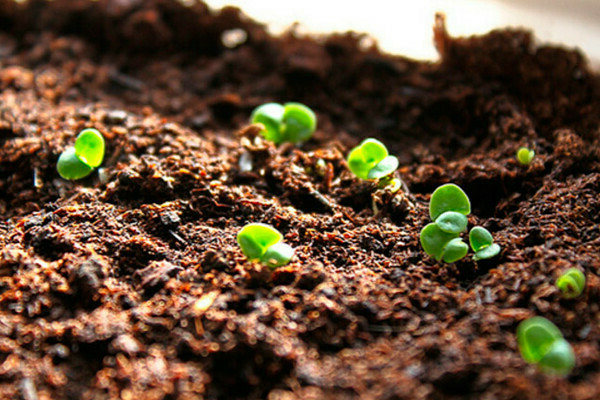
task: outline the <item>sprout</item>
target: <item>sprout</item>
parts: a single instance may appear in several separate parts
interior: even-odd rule
[[[104,139],[101,133],[97,129],[89,128],[80,132],[76,139],[74,147],[67,148],[60,156],[57,163],[57,170],[61,177],[65,179],[72,180],[80,179],[89,175],[94,169],[101,165],[104,157],[105,147]]]
[[[575,364],[575,358],[573,350],[569,343],[564,339],[559,329],[551,322],[545,318],[537,316],[526,320],[519,324],[517,331],[517,339],[520,352],[524,360],[529,363],[538,364],[541,370],[548,373],[559,375],[566,375],[571,371]]]
[[[251,119],[251,123],[261,123],[265,129],[260,133],[268,140],[278,144],[285,142],[299,143],[308,140],[315,131],[317,122],[315,113],[308,107],[300,103],[289,102],[283,105],[276,103],[267,103],[258,107],[252,112]]]
[[[469,240],[471,247],[475,253],[473,257],[474,261],[491,258],[499,254],[500,250],[500,246],[494,243],[493,242],[493,238],[490,232],[486,229],[480,226],[477,226],[472,228],[469,234]]]
[[[349,153],[347,161],[349,168],[354,175],[361,179],[367,180],[376,179],[381,179],[393,173],[397,168],[399,164],[398,159],[394,156],[390,156],[387,149],[383,143],[373,138],[368,138],[363,141]]]
[[[586,280],[585,275],[579,269],[575,268],[570,268],[558,278],[556,282],[556,286],[561,290],[563,297],[567,299],[571,299],[580,296],[585,288]]]
[[[535,152],[525,147],[520,147],[516,153],[516,157],[520,164],[525,165],[529,165],[533,159],[535,155]]]
[[[287,264],[293,256],[294,252],[293,248],[282,242],[283,237],[281,233],[269,225],[258,223],[252,223],[244,226],[237,236],[237,242],[248,259],[253,260],[258,260],[269,267],[274,268]]]

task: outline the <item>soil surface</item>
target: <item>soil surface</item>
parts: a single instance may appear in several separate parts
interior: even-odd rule
[[[215,13],[201,3],[186,6],[169,0],[33,1],[0,1],[0,399],[360,399],[600,399],[600,131],[600,80],[579,52],[535,44],[531,33],[520,30],[495,31],[483,37],[449,38],[439,17],[433,30],[441,61],[422,63],[380,53],[367,36],[353,33],[311,39],[294,33],[272,38],[263,27],[230,7]],[[455,264],[442,264],[423,254],[418,233],[428,222],[429,193],[447,181],[460,185],[470,197],[473,210],[468,224],[487,227],[503,250],[497,258],[476,263],[470,255]],[[577,366],[567,378],[544,375],[520,358],[514,334],[518,323],[537,314],[554,321],[574,348]],[[301,147],[264,142],[247,120],[254,107],[270,101],[301,101],[315,110],[320,124],[313,138]],[[378,137],[400,160],[404,190],[394,194],[351,176],[344,159],[350,149],[366,137]],[[236,233],[248,222],[265,222],[278,228],[297,252],[291,263],[274,271],[247,261],[235,242]],[[84,127],[98,128],[108,141],[103,167],[82,181],[64,181],[56,172],[56,159]],[[564,301],[553,282],[569,266],[583,270],[588,282],[582,297]],[[518,165],[514,153],[522,145],[535,149],[536,156],[531,166]]]

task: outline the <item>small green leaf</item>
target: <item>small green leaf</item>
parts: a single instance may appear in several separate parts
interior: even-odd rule
[[[293,248],[287,244],[282,242],[278,242],[268,247],[266,251],[261,258],[261,262],[267,265],[271,268],[276,268],[286,264],[290,261],[294,254]]]
[[[569,269],[558,278],[556,282],[557,287],[560,289],[564,298],[571,299],[580,296],[583,292],[585,288],[586,280],[585,276],[582,271],[576,268]]]
[[[246,257],[252,260],[259,259],[263,256],[269,247],[281,241],[283,237],[280,232],[268,225],[260,223],[252,223],[243,227],[237,236],[237,241]]]
[[[493,242],[493,238],[490,232],[486,229],[480,226],[476,226],[471,229],[469,236],[469,241],[472,248],[474,252],[478,252],[486,247],[490,246]]]
[[[258,107],[252,112],[251,119],[251,123],[260,123],[264,125],[265,129],[261,133],[265,139],[278,144],[284,141],[284,134],[279,130],[283,120],[284,112],[284,106],[277,103],[267,103]]]
[[[454,184],[446,184],[437,188],[433,193],[431,197],[429,210],[431,219],[435,222],[439,216],[445,212],[452,211],[467,215],[471,212],[471,208],[469,199],[463,190],[458,186]]]
[[[368,179],[378,179],[382,178],[391,174],[398,168],[399,162],[396,156],[388,156],[378,163],[369,171],[368,175]]]
[[[499,245],[494,243],[490,245],[485,247],[478,251],[473,255],[473,260],[476,261],[484,259],[488,259],[494,257],[499,254],[501,249]]]
[[[420,241],[425,253],[433,257],[439,262],[442,258],[445,246],[453,239],[457,238],[458,234],[447,233],[442,230],[434,223],[430,223],[421,230],[420,237]]]
[[[301,103],[289,102],[284,105],[284,111],[282,119],[285,128],[283,129],[284,141],[295,143],[303,142],[309,139],[316,130],[317,119],[315,113],[308,107]]]
[[[554,341],[547,350],[543,357],[539,361],[538,365],[543,372],[563,376],[569,375],[575,364],[575,356],[572,346],[563,338],[559,338]]]
[[[468,221],[467,217],[463,214],[456,212],[452,211],[448,211],[443,213],[439,216],[435,222],[443,231],[450,233],[455,233],[457,234],[465,231],[467,227]]]
[[[457,261],[465,257],[468,251],[468,245],[460,238],[454,238],[447,243],[443,250],[442,260],[447,263],[452,263]]]
[[[77,137],[75,143],[75,155],[80,158],[80,160],[91,168],[95,168],[101,165],[104,157],[105,145],[104,139],[101,133],[97,129],[89,128],[81,131]]]
[[[520,323],[517,329],[517,338],[519,349],[524,360],[530,363],[538,363],[548,352],[554,342],[558,339],[562,339],[562,335],[559,329],[551,322],[545,318],[537,316],[526,320]]]
[[[525,165],[529,165],[532,161],[535,156],[535,152],[525,147],[522,147],[518,149],[516,157],[520,164]]]
[[[82,179],[90,174],[93,170],[93,168],[83,162],[80,158],[76,156],[74,147],[69,147],[60,155],[57,164],[57,170],[59,174],[63,179],[72,180]]]

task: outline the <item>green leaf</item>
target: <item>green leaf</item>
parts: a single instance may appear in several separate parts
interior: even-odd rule
[[[279,242],[274,244],[267,248],[266,252],[262,256],[260,261],[267,265],[271,268],[276,268],[286,264],[290,261],[294,254],[293,248],[287,244],[282,242]]]
[[[576,268],[569,269],[557,279],[556,284],[561,291],[564,298],[571,299],[580,296],[583,292],[585,288],[586,280],[585,276],[582,271]]]
[[[543,372],[563,376],[569,375],[575,364],[575,354],[570,344],[563,338],[559,338],[554,341],[547,350],[543,357],[539,361],[538,365]]]
[[[517,154],[517,159],[521,165],[529,165],[532,161],[535,156],[535,152],[525,147],[522,147],[518,149]]]
[[[378,163],[369,171],[368,175],[368,179],[378,179],[382,178],[391,174],[398,168],[399,162],[396,156],[388,156]]]
[[[486,229],[480,226],[476,226],[471,229],[469,236],[469,241],[472,248],[474,252],[478,252],[486,247],[490,246],[493,242],[493,238],[490,232]]]
[[[452,211],[467,215],[469,214],[471,210],[470,202],[464,191],[458,186],[454,184],[446,184],[437,188],[433,193],[431,197],[429,210],[431,219],[435,222],[439,216],[445,212]]]
[[[316,130],[317,119],[315,113],[308,107],[302,103],[289,102],[284,105],[284,110],[282,119],[283,123],[283,127],[282,131],[285,141],[296,143],[302,142],[308,140]]]
[[[501,249],[499,245],[498,245],[494,243],[484,248],[483,248],[475,253],[473,256],[473,260],[478,261],[478,260],[487,259],[494,257],[499,254]]]
[[[451,263],[455,262],[465,257],[468,251],[468,245],[460,238],[454,238],[447,243],[443,250],[442,258],[444,262]]]
[[[261,133],[265,139],[278,144],[284,141],[284,136],[280,130],[280,127],[282,123],[284,114],[284,108],[281,104],[275,103],[267,103],[258,107],[252,112],[251,119],[251,123],[260,123],[264,125],[265,129]]]
[[[445,246],[453,239],[459,235],[442,231],[435,223],[430,223],[421,230],[420,237],[420,241],[425,253],[433,257],[439,262],[442,258]]]
[[[530,363],[538,363],[548,352],[554,342],[558,339],[562,339],[562,335],[559,329],[551,322],[545,318],[537,316],[526,320],[520,323],[517,329],[517,338],[519,349],[524,360]]]
[[[460,233],[466,230],[468,222],[468,220],[466,216],[460,213],[452,211],[448,211],[443,213],[439,216],[435,222],[443,231],[450,233]]]
[[[60,155],[57,164],[57,170],[60,176],[64,179],[71,180],[75,180],[83,178],[89,175],[94,169],[80,160],[82,159],[76,156],[74,147],[69,147]]]
[[[246,257],[252,260],[259,259],[263,256],[269,247],[281,241],[283,237],[280,232],[268,225],[260,223],[252,223],[243,227],[237,236],[237,241]]]
[[[77,137],[75,143],[75,155],[80,158],[80,160],[91,168],[95,168],[101,165],[104,157],[105,147],[105,142],[101,133],[97,129],[89,128],[81,131]]]

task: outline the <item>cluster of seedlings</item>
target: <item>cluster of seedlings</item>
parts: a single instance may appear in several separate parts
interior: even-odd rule
[[[460,237],[467,229],[471,206],[469,198],[459,186],[449,183],[436,188],[430,199],[429,212],[432,222],[426,225],[420,233],[420,241],[425,253],[439,261],[453,263],[467,256],[470,247]],[[574,368],[575,360],[573,349],[553,323],[542,317],[534,317],[522,322],[517,328],[517,339],[520,351],[525,361],[538,365],[542,371],[560,375],[567,375]],[[308,107],[300,103],[291,102],[286,104],[269,103],[259,106],[252,113],[250,122],[262,124],[261,136],[277,145],[286,142],[298,144],[310,139],[316,129],[317,121],[315,113]],[[401,183],[392,176],[399,164],[398,159],[389,153],[385,145],[377,139],[368,138],[351,150],[347,158],[348,169],[359,179],[375,181],[379,187],[391,188],[392,192],[399,190]],[[262,223],[251,223],[244,226],[237,235],[237,241],[244,255],[251,261],[257,261],[273,269],[289,263],[294,255],[294,249],[283,241],[283,235],[273,227]],[[60,156],[57,163],[57,171],[63,179],[72,180],[84,178],[103,163],[105,148],[104,138],[98,130],[90,128],[80,132],[73,147],[67,148]],[[494,242],[491,233],[481,226],[475,226],[470,231],[468,237],[474,261],[496,257],[500,252],[500,246]],[[571,299],[581,295],[585,288],[585,276],[579,269],[571,268],[558,278],[555,284],[565,299]],[[530,165],[535,155],[533,150],[523,147],[517,151],[516,158],[521,165]]]

